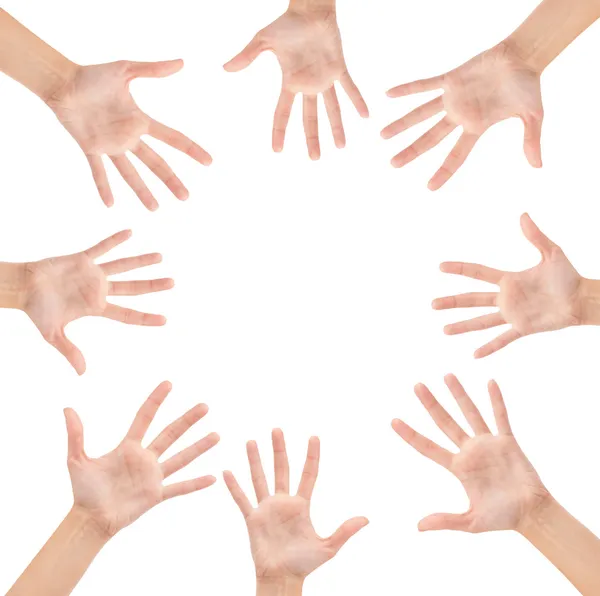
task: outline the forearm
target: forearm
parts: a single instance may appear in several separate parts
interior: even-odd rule
[[[97,527],[86,514],[74,508],[68,515],[29,566],[9,591],[6,596],[65,596],[71,593],[87,569],[108,539]]]
[[[293,11],[300,12],[335,12],[336,8],[336,0],[290,0],[289,8]]]
[[[585,596],[594,596],[600,593],[600,540],[553,499],[537,511],[519,532],[534,546]]]
[[[579,319],[582,325],[600,325],[600,280],[584,279],[581,282],[578,301],[579,305]]]
[[[600,17],[600,0],[544,0],[530,16],[505,42],[528,64],[536,71],[541,72],[576,38]]]
[[[23,264],[9,263],[0,263],[0,308],[5,308],[22,309],[25,291],[26,279],[26,269]]]
[[[70,61],[39,38],[13,18],[4,10],[0,8],[0,70],[12,78],[18,81],[45,101],[49,100],[53,94],[68,82],[78,66]]]
[[[256,594],[258,596],[301,596],[303,588],[303,580],[299,578],[279,578],[275,579],[258,579]]]

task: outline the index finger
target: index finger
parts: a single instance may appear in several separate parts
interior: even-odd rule
[[[444,75],[420,80],[400,85],[389,90],[387,93],[388,97],[396,98],[423,92],[435,90],[441,88],[443,84]]]
[[[212,163],[212,156],[201,147],[182,133],[174,129],[168,127],[154,120],[150,121],[149,134],[155,138],[186,154],[200,163],[207,166]]]
[[[496,269],[477,264],[458,262],[445,262],[440,265],[440,270],[445,273],[463,276],[495,284],[499,284],[505,272]]]
[[[132,234],[132,230],[124,230],[107,238],[96,245],[85,251],[85,254],[92,259],[95,259],[103,255],[130,238]]]
[[[171,382],[165,381],[156,388],[148,398],[139,410],[126,436],[127,439],[141,442],[156,414],[159,408],[171,391],[172,387]]]
[[[300,483],[298,490],[297,495],[307,500],[311,500],[318,474],[320,455],[320,440],[316,437],[311,437],[308,447],[307,456]]]

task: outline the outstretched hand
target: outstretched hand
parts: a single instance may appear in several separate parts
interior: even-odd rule
[[[149,254],[98,264],[94,261],[131,237],[131,231],[125,230],[110,237],[86,251],[68,256],[47,259],[26,265],[26,296],[24,300],[24,310],[38,328],[44,338],[64,356],[80,375],[85,372],[86,366],[82,352],[65,336],[65,328],[68,323],[86,316],[98,316],[134,325],[159,326],[167,322],[163,316],[139,312],[106,302],[107,296],[133,296],[171,289],[174,284],[173,279],[158,279],[142,281],[109,281],[107,277],[158,263],[162,260],[161,254]]]
[[[161,78],[179,72],[183,66],[182,59],[162,62],[148,63],[124,61],[105,64],[79,67],[73,79],[47,102],[65,128],[76,140],[86,155],[99,193],[106,206],[112,206],[114,201],[102,159],[102,155],[108,155],[120,174],[146,207],[153,212],[159,207],[158,203],[127,156],[127,152],[131,152],[151,170],[180,201],[189,197],[188,191],[163,158],[140,138],[144,135],[149,135],[183,152],[204,165],[209,165],[212,159],[206,151],[183,134],[156,121],[140,110],[130,93],[129,86],[134,79],[141,77]]]
[[[421,435],[401,420],[394,420],[392,425],[397,434],[418,452],[451,472],[462,484],[470,500],[470,508],[466,513],[460,514],[441,513],[428,516],[419,523],[420,531],[439,530],[456,530],[473,533],[504,530],[518,530],[538,507],[542,506],[549,494],[530,462],[520,448],[512,433],[505,404],[498,386],[493,380],[489,384],[489,393],[499,434],[494,435],[456,377],[449,375],[444,379],[473,431],[473,436],[469,435],[447,412],[424,385],[417,385],[415,393],[437,426],[459,449],[459,453],[452,453]]]
[[[297,494],[290,496],[289,477],[289,466],[283,433],[275,429],[272,436],[275,464],[275,492],[270,494],[257,445],[254,441],[248,443],[247,450],[251,473],[258,503],[254,508],[231,472],[224,472],[224,479],[231,494],[246,520],[258,579],[276,580],[281,579],[302,580],[313,571],[334,557],[346,542],[369,522],[366,518],[354,518],[344,523],[331,537],[324,539],[317,535],[310,517],[310,504],[318,473],[320,453],[319,438],[310,438],[306,462]]]
[[[219,442],[219,436],[214,432],[161,463],[159,459],[183,434],[207,414],[208,406],[201,404],[195,406],[180,418],[165,428],[148,447],[142,447],[142,441],[159,408],[171,390],[171,383],[165,382],[156,388],[139,411],[124,439],[115,450],[98,459],[90,459],[84,451],[83,426],[77,414],[72,409],[66,409],[65,413],[68,436],[68,466],[74,494],[74,506],[85,512],[107,538],[114,536],[118,531],[129,525],[150,509],[168,499],[201,490],[215,483],[216,479],[210,475],[169,485],[163,485],[165,479],[185,467]]]
[[[322,93],[326,109],[329,118],[336,147],[343,148],[346,142],[340,107],[335,88],[335,82],[339,81],[362,117],[368,117],[369,113],[366,104],[348,71],[343,54],[341,38],[334,11],[319,11],[301,10],[290,8],[286,13],[257,34],[244,50],[223,67],[230,72],[236,72],[248,67],[262,52],[271,51],[276,55],[282,70],[282,88],[274,119],[272,144],[275,152],[283,151],[285,135],[292,107],[296,94],[303,93],[303,122],[309,156],[314,160],[319,159],[321,154],[318,129],[317,96]]]
[[[443,112],[445,116],[416,141],[393,158],[392,165],[399,168],[406,165],[441,142],[457,128],[462,126],[462,134],[443,164],[429,182],[429,190],[437,190],[447,182],[463,164],[484,132],[495,124],[512,117],[518,117],[525,123],[524,152],[531,166],[538,168],[542,166],[541,147],[541,138],[543,115],[540,74],[519,58],[509,45],[503,43],[479,55],[447,74],[398,86],[387,92],[390,97],[397,98],[428,91],[443,90],[442,95],[424,104],[382,130],[382,136],[388,139]]]
[[[472,293],[435,299],[432,306],[438,310],[478,307],[498,307],[500,311],[446,326],[445,333],[451,335],[486,329],[506,324],[512,325],[510,329],[476,351],[475,357],[480,358],[490,355],[518,339],[531,334],[555,330],[581,324],[583,320],[583,313],[581,289],[583,280],[560,248],[543,234],[528,215],[521,216],[521,225],[524,235],[541,252],[541,262],[533,268],[516,273],[502,271],[471,263],[447,262],[440,265],[443,272],[477,279],[499,286],[499,292]]]

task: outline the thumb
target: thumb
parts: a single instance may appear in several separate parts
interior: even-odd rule
[[[524,126],[524,151],[527,159],[531,166],[535,168],[542,168],[541,142],[542,126],[543,117],[532,116],[527,118],[523,118]]]
[[[237,72],[246,68],[266,49],[258,33],[253,39],[240,53],[224,65],[224,69],[229,72]]]
[[[471,532],[470,528],[472,520],[469,513],[461,514],[452,514],[441,513],[431,515],[421,520],[418,525],[419,531],[423,532],[430,531],[451,530],[456,531]]]
[[[364,517],[356,517],[344,522],[326,542],[329,548],[336,554],[352,537],[369,524],[369,520]]]
[[[526,213],[521,216],[520,222],[523,233],[529,242],[539,250],[543,257],[547,257],[556,246],[538,227],[527,213]]]
[[[80,350],[67,338],[63,328],[57,333],[46,337],[46,340],[62,354],[74,368],[79,375],[85,374],[86,366],[85,360]]]
[[[64,411],[66,425],[68,437],[68,457],[71,459],[80,459],[85,455],[84,444],[83,425],[77,413],[72,408],[66,408]]]
[[[128,73],[131,78],[145,77],[148,78],[160,78],[169,76],[178,72],[183,68],[184,62],[180,59],[175,60],[152,62],[129,62],[128,67]]]

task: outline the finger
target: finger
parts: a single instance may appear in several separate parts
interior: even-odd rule
[[[501,313],[498,312],[485,315],[468,320],[446,325],[444,328],[444,333],[448,335],[454,335],[483,330],[506,324],[505,320]]]
[[[521,334],[515,330],[512,329],[502,334],[476,351],[474,357],[478,359],[486,357],[500,350],[521,337]]]
[[[140,141],[139,145],[132,151],[167,187],[179,200],[186,200],[189,198],[189,192],[164,159],[160,156],[144,142]]]
[[[147,448],[158,457],[159,457],[194,425],[203,418],[205,417],[209,409],[206,404],[197,404],[182,416],[178,419],[166,427],[152,442]]]
[[[83,426],[78,414],[72,408],[66,408],[64,411],[68,440],[68,459],[79,460],[85,456]]]
[[[251,441],[247,443],[247,454],[250,467],[252,480],[258,503],[260,503],[270,495],[259,452],[258,447],[255,441]]]
[[[491,380],[488,385],[488,388],[498,432],[501,434],[512,435],[512,431],[507,410],[506,405],[499,387],[495,380]]]
[[[130,238],[132,234],[132,230],[123,230],[107,238],[84,252],[90,259],[95,259],[105,254]]]
[[[160,315],[145,313],[126,308],[112,304],[107,304],[107,305],[101,316],[113,320],[127,324],[143,326],[161,326],[166,323],[166,319],[164,316]]]
[[[272,435],[272,439],[274,455],[275,479],[275,492],[278,493],[289,494],[289,464],[283,432],[279,429],[274,429]]]
[[[115,275],[127,272],[140,268],[156,264],[162,262],[162,255],[158,253],[153,253],[144,255],[121,259],[105,263],[99,265],[105,275],[108,276]]]
[[[80,376],[84,374],[86,369],[86,365],[85,360],[81,352],[66,336],[64,330],[45,336],[46,341],[61,353]]]
[[[124,155],[109,157],[123,178],[136,194],[145,207],[151,211],[157,210],[159,206],[158,203],[150,191],[129,159]]]
[[[220,440],[218,433],[212,433],[192,445],[173,456],[161,464],[161,469],[165,479],[185,467],[218,444]]]
[[[160,78],[172,75],[180,71],[183,67],[184,63],[180,58],[175,60],[152,62],[138,62],[130,61],[128,64],[128,72],[131,78],[143,77],[148,78]]]
[[[147,399],[138,411],[130,428],[125,438],[135,441],[141,442],[154,418],[159,408],[165,400],[172,388],[171,382],[165,381],[156,388]]]
[[[104,167],[101,156],[93,155],[86,155],[90,166],[93,178],[101,198],[104,203],[108,208],[114,205],[114,198],[111,190],[109,184],[105,168]]]
[[[538,227],[527,213],[526,213],[521,216],[520,222],[523,233],[529,242],[539,250],[543,257],[549,257],[557,245],[548,238]]]
[[[253,508],[249,500],[232,473],[229,471],[225,471],[223,475],[226,485],[235,502],[238,506],[244,517],[246,518],[253,512]]]
[[[445,262],[440,265],[440,270],[445,273],[463,276],[495,284],[499,283],[504,275],[504,272],[499,270],[476,264],[457,262]]]
[[[355,517],[343,523],[331,537],[326,540],[326,544],[327,548],[336,553],[355,535],[362,529],[369,524],[369,520],[364,517]]]
[[[303,122],[309,156],[313,160],[318,160],[320,157],[320,148],[318,130],[317,100],[316,96],[311,96],[303,95]]]
[[[532,117],[527,118],[523,118],[524,126],[524,151],[527,159],[531,166],[535,168],[541,168],[543,164],[542,161],[541,144],[542,126],[543,118]]]
[[[159,292],[168,290],[174,288],[174,280],[169,278],[163,278],[165,279],[149,280],[145,280],[109,282],[108,295],[133,296]]]
[[[442,513],[432,515],[425,518],[419,522],[418,528],[420,532],[431,531],[449,530],[458,531],[471,532],[472,522],[471,516],[468,514],[450,514]]]
[[[385,139],[389,139],[398,134],[410,128],[415,125],[428,119],[444,110],[444,106],[442,96],[420,106],[400,119],[385,127],[381,132],[381,136]]]
[[[346,139],[342,121],[340,106],[334,86],[323,92],[325,105],[330,123],[335,144],[337,148],[344,148],[346,144]]]
[[[175,497],[181,496],[202,490],[211,486],[216,483],[216,478],[213,476],[206,476],[170,485],[163,487],[163,500],[166,500]]]
[[[423,92],[430,91],[442,88],[443,84],[444,76],[439,76],[431,78],[419,80],[401,85],[390,89],[387,93],[388,97],[396,98]]]
[[[498,293],[468,293],[464,294],[440,298],[434,300],[432,304],[433,309],[438,310],[443,310],[459,308],[482,307],[492,307],[497,306]]]
[[[458,170],[464,163],[478,141],[479,136],[467,133],[463,133],[442,165],[428,183],[429,190],[435,191],[442,187]]]
[[[407,443],[422,455],[448,470],[452,462],[453,454],[417,432],[401,420],[397,419],[392,422],[392,426],[395,432]]]
[[[301,479],[298,490],[297,495],[307,500],[311,500],[315,484],[318,476],[320,456],[320,440],[316,437],[311,437],[308,447],[307,456]]]
[[[438,427],[453,443],[459,447],[470,438],[469,436],[441,405],[425,385],[419,383],[415,388],[415,393],[422,404]]]
[[[237,72],[246,68],[264,51],[266,50],[266,46],[264,44],[260,35],[256,35],[248,45],[238,54],[223,66],[224,69],[229,72]]]
[[[403,167],[414,160],[418,157],[439,144],[444,139],[455,130],[456,125],[447,118],[444,118],[432,128],[418,139],[411,145],[395,156],[392,160],[392,165],[398,168]]]
[[[476,435],[492,434],[480,412],[466,392],[459,380],[454,375],[450,374],[445,376],[445,383],[456,400],[465,418]]]
[[[282,89],[276,109],[274,118],[272,142],[273,150],[280,153],[283,150],[286,131],[295,97],[295,94],[289,91]]]
[[[203,165],[207,166],[212,163],[212,157],[200,146],[182,133],[174,129],[168,127],[152,119],[150,123],[149,134],[153,137],[186,154]]]
[[[365,118],[369,117],[369,111],[367,105],[358,88],[347,71],[341,75],[339,80],[344,90],[349,97],[354,106],[361,117]]]

